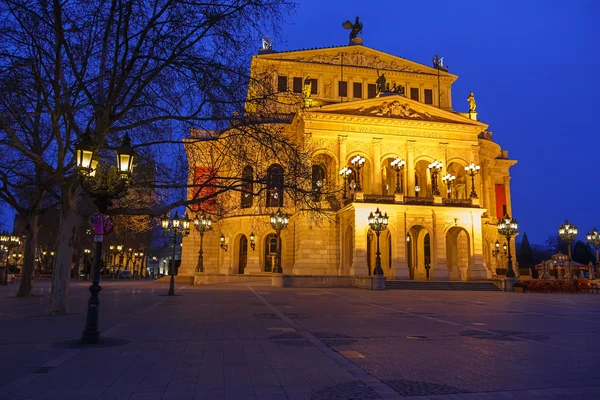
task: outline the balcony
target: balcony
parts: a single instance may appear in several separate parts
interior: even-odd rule
[[[415,197],[399,195],[386,195],[366,194],[359,192],[350,193],[349,197],[343,201],[344,206],[354,202],[381,204],[403,204],[410,205],[433,206],[458,207],[479,208],[479,198],[474,198],[461,199],[443,198],[441,196],[431,197]]]

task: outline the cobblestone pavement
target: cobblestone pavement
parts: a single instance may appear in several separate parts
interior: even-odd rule
[[[77,340],[83,328],[89,283],[72,283],[70,294],[70,316],[50,317],[44,314],[50,284],[43,282],[37,285],[35,298],[14,298],[15,284],[0,288],[0,399],[293,399],[566,399],[600,399],[600,295],[528,294],[492,292],[421,291],[394,291],[378,292],[355,289],[278,289],[259,284],[201,286],[178,285],[177,296],[165,296],[168,285],[149,281],[104,282],[101,297],[101,329],[103,341],[99,346],[80,346]]]

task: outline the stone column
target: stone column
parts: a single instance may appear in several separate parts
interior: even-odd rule
[[[434,212],[432,215],[433,227],[433,237],[430,238],[432,257],[432,263],[430,271],[430,280],[449,280],[449,274],[447,262],[446,242],[446,238],[444,230],[445,224],[443,212],[438,213]]]
[[[347,149],[347,139],[348,137],[343,135],[339,135],[338,138],[338,155],[339,161],[338,170],[334,172],[339,175],[339,170],[341,170],[345,165],[346,167]]]
[[[469,273],[469,278],[474,279],[483,279],[487,278],[487,271],[484,265],[483,244],[481,215],[472,213],[472,229],[470,233],[471,239],[471,249],[472,264]]]
[[[482,193],[483,199],[483,207],[488,209],[488,216],[492,212],[490,209],[490,183],[489,185],[490,164],[489,160],[484,160],[481,170],[481,177],[483,185]]]
[[[406,167],[405,169],[406,175],[404,180],[405,184],[404,192],[406,196],[415,196],[415,190],[414,192],[415,182],[415,174],[414,155],[415,141],[406,141]]]
[[[371,192],[374,194],[382,194],[382,189],[381,166],[381,146],[382,138],[373,138],[372,142],[373,144],[373,151],[372,155],[373,159],[373,168],[372,179],[374,187]]]
[[[506,203],[507,214],[512,217],[513,217],[511,201],[510,186],[510,181],[511,177],[509,176],[504,176],[504,177],[505,199]]]
[[[439,161],[443,163],[442,169],[438,175],[438,186],[441,196],[444,198],[448,197],[447,194],[447,187],[442,181],[442,177],[446,175],[448,166],[447,151],[448,143],[439,143],[438,148],[440,153],[440,157]],[[437,97],[437,93],[433,97]]]
[[[354,214],[354,227],[355,225],[354,234],[354,246],[353,261],[351,265],[350,272],[350,276],[368,276],[367,257],[367,242],[368,220],[367,218],[370,211],[370,205],[362,205],[356,206]]]
[[[247,263],[243,274],[257,274],[261,272],[260,259],[261,256],[264,252],[263,244],[264,246],[264,236],[259,234],[255,234],[255,250],[251,250],[250,241],[248,244],[248,248]]]
[[[391,236],[395,247],[395,256],[393,262],[393,275],[394,279],[410,279],[410,274],[408,269],[406,233],[406,220],[404,212],[396,212],[394,221],[395,231],[395,236]]]

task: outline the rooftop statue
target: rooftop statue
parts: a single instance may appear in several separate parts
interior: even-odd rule
[[[475,94],[471,91],[467,100],[469,103],[469,112],[475,112],[476,110],[476,103],[474,95]]]
[[[362,44],[362,40],[361,38],[357,38],[357,34],[362,33],[363,24],[359,21],[359,17],[357,16],[354,24],[348,20],[346,22],[342,23],[342,25],[345,29],[350,30],[350,34],[349,37],[350,41],[349,44]]]
[[[386,82],[385,73],[382,73],[380,76],[378,71],[377,70],[378,76],[378,77],[376,81],[377,88],[377,92],[380,93],[385,92],[387,91],[387,87]]]

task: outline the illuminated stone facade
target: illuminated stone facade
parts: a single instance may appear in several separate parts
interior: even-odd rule
[[[498,240],[496,219],[504,213],[511,215],[510,177],[509,168],[516,163],[492,138],[488,125],[478,121],[473,105],[470,112],[456,112],[452,107],[452,84],[458,77],[444,69],[426,66],[359,45],[284,52],[267,51],[254,56],[251,66],[253,76],[263,72],[280,93],[279,112],[294,115],[286,129],[310,142],[314,149],[313,163],[322,167],[325,181],[343,184],[339,171],[358,155],[367,160],[360,171],[362,191],[356,190],[356,170],[349,176],[347,200],[340,199],[340,209],[325,211],[329,216],[317,225],[305,217],[292,216],[290,225],[282,234],[282,265],[284,274],[362,276],[372,275],[375,264],[375,237],[368,227],[367,216],[378,207],[389,215],[389,227],[380,237],[383,270],[387,279],[421,279],[460,280],[488,278],[506,264],[502,254],[493,255],[494,243]],[[204,274],[249,275],[269,273],[273,258],[273,232],[267,223],[268,215],[278,208],[264,207],[261,212],[224,218],[204,238]],[[181,275],[194,275],[199,246],[199,236],[192,228],[192,234],[184,240]],[[434,160],[444,163],[437,178],[440,196],[435,196],[429,166]],[[471,162],[482,167],[474,179],[477,196],[472,198],[471,178],[464,171]],[[401,173],[401,195],[396,173],[390,163],[398,157],[407,163]],[[456,176],[455,183],[450,199],[442,179],[447,173]],[[377,82],[382,73],[386,79],[385,92],[379,92]],[[293,93],[304,98],[302,103],[287,101]],[[225,238],[227,252],[218,246],[221,233]],[[250,248],[249,237],[252,231],[255,235],[255,249]],[[468,109],[465,95],[461,102]]]

